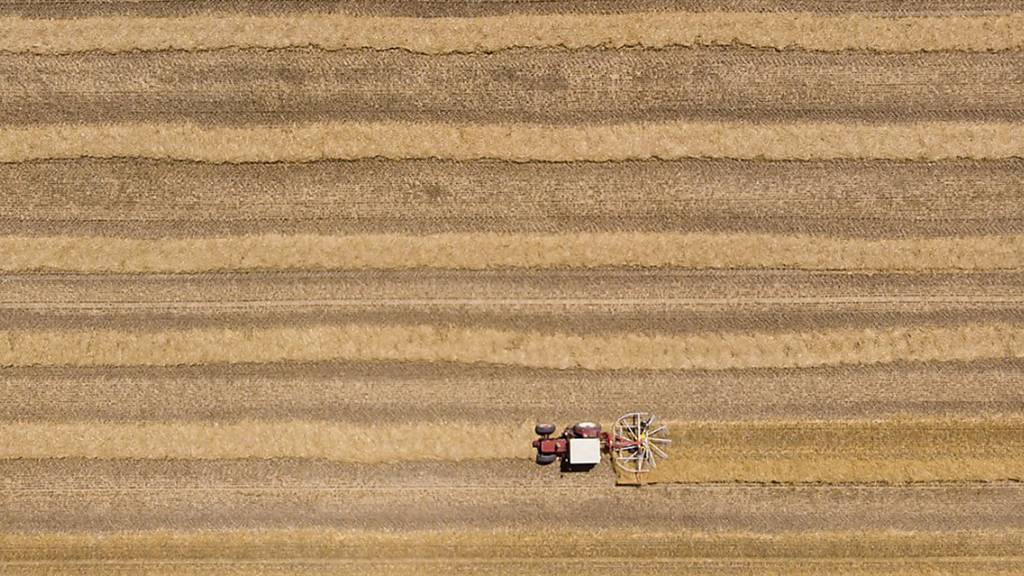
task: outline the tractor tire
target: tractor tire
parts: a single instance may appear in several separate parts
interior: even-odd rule
[[[540,465],[549,465],[553,463],[558,459],[557,455],[553,454],[537,454],[536,459],[536,463]]]
[[[548,436],[554,433],[557,427],[553,424],[545,423],[538,423],[535,427],[535,434],[542,436]]]
[[[593,422],[581,422],[574,425],[573,430],[573,436],[584,438],[591,437],[598,437],[601,430],[600,424]]]

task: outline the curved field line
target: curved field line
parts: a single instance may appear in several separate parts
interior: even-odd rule
[[[273,422],[243,421],[239,422],[173,422],[127,423],[89,422],[0,424],[0,458],[65,458],[202,459],[262,458],[317,458],[366,464],[399,461],[531,458],[532,425],[489,425],[485,423],[425,423],[382,425],[364,425],[344,422],[300,421]]]
[[[611,47],[640,46],[649,48],[737,44],[778,49],[795,48],[823,51],[858,49],[897,52],[952,50],[977,51],[1013,50],[1024,46],[1024,16],[1019,14],[963,16],[918,16],[824,15],[804,13],[679,13],[506,15],[466,18],[367,17],[338,14],[310,14],[283,16],[204,15],[164,18],[112,16],[61,20],[28,19],[15,17],[0,18],[0,51],[44,53],[151,51],[156,50],[207,50],[234,47],[278,48],[312,46],[330,50],[362,48],[381,49],[403,49],[422,53],[483,52],[519,47]]]

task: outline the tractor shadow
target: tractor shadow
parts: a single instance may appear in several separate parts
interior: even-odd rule
[[[565,473],[580,473],[592,471],[596,466],[596,464],[591,464],[583,465],[577,464],[575,465],[570,463],[563,459],[560,463],[560,472]]]

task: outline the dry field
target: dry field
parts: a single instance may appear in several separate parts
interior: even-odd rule
[[[1024,9],[1010,0],[625,0],[62,0],[0,0],[0,573],[23,574],[703,574],[1024,574]],[[607,462],[586,475],[535,466],[530,443],[535,420],[613,419],[635,409],[655,411],[671,425],[672,458],[644,478],[617,475]]]

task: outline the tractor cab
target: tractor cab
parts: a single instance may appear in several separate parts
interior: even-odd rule
[[[534,440],[533,445],[537,450],[536,462],[545,465],[553,463],[561,457],[564,468],[568,467],[578,470],[591,468],[600,462],[606,440],[603,436],[600,424],[593,422],[580,422],[566,428],[560,436],[551,438],[556,429],[555,424],[536,424],[535,431],[540,438]]]

